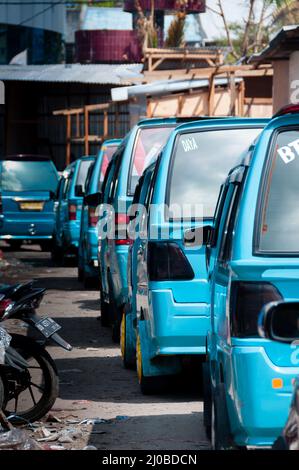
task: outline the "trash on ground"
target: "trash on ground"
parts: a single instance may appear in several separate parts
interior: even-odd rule
[[[29,437],[27,433],[23,430],[15,428],[7,432],[0,433],[0,450],[43,450],[43,447],[36,442],[36,441]]]
[[[55,423],[60,423],[62,422],[61,419],[54,415],[50,413],[49,413],[46,419],[46,422]]]

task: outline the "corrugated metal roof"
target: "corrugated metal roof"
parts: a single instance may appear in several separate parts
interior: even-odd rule
[[[123,85],[129,85],[133,82],[135,78],[141,78],[140,74],[143,68],[143,64],[90,64],[86,65],[76,64],[69,65],[59,64],[53,65],[4,65],[0,66],[0,80],[5,81],[27,81],[50,82],[64,82],[79,83],[100,84]]]

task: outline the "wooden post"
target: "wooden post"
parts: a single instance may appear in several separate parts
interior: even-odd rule
[[[107,138],[108,134],[108,111],[106,110],[104,111],[103,128],[103,137],[106,138]]]
[[[243,79],[240,83],[239,88],[239,108],[238,113],[239,111],[239,116],[243,117],[244,116],[244,112],[245,90],[245,84]]]
[[[71,115],[69,114],[67,114],[66,131],[66,166],[68,166],[71,162]]]
[[[87,108],[85,105],[84,110],[84,135],[85,151],[85,155],[88,156],[89,154],[89,113]]]
[[[229,115],[235,116],[236,114],[236,102],[235,104],[236,98],[236,91],[235,76],[235,72],[233,72],[229,74],[230,88],[230,94],[231,100],[230,107],[230,111]]]
[[[76,115],[76,136],[77,138],[80,137],[80,115],[78,112]]]
[[[213,116],[214,114],[214,106],[215,88],[215,78],[212,74],[209,80],[209,86],[208,105],[208,114],[209,116]]]
[[[120,135],[120,131],[119,114],[119,105],[117,102],[115,105],[115,137],[117,137]]]

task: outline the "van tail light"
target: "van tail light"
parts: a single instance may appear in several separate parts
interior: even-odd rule
[[[133,241],[129,238],[127,230],[128,225],[130,221],[129,217],[127,214],[123,213],[116,213],[115,216],[115,245],[131,245]]]
[[[3,319],[9,312],[14,304],[14,302],[10,299],[2,299],[4,300],[0,300],[0,319]]]
[[[173,242],[149,242],[148,247],[148,265],[149,277],[151,281],[178,280],[190,280],[194,278],[194,272],[188,260],[179,245]]]
[[[283,300],[282,296],[275,286],[267,282],[245,282],[232,282],[231,288],[230,303],[231,333],[233,337],[245,338],[246,337],[258,336],[258,318],[263,306],[269,302]]]
[[[77,212],[77,208],[76,204],[69,204],[68,208],[68,212],[69,220],[72,221],[76,220]]]
[[[98,217],[96,213],[96,207],[89,206],[88,209],[88,225],[91,227],[96,227],[98,222]]]

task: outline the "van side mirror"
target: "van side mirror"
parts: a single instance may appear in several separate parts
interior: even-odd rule
[[[203,226],[189,229],[185,231],[184,236],[184,245],[192,247],[193,246],[202,246],[202,245],[206,246],[208,243],[210,239],[213,228],[211,225],[205,225],[207,226]]]
[[[101,192],[97,192],[97,193],[90,194],[85,196],[84,199],[84,204],[88,205],[89,206],[93,206],[95,207],[102,203],[102,194]]]
[[[83,187],[82,185],[76,185],[75,188],[75,196],[78,197],[82,197],[84,196],[84,192]]]
[[[291,302],[278,301],[280,302],[270,302],[264,306],[260,314],[258,322],[258,332],[261,337],[284,343],[291,343],[296,340],[299,340],[299,301],[297,302],[289,301]]]

